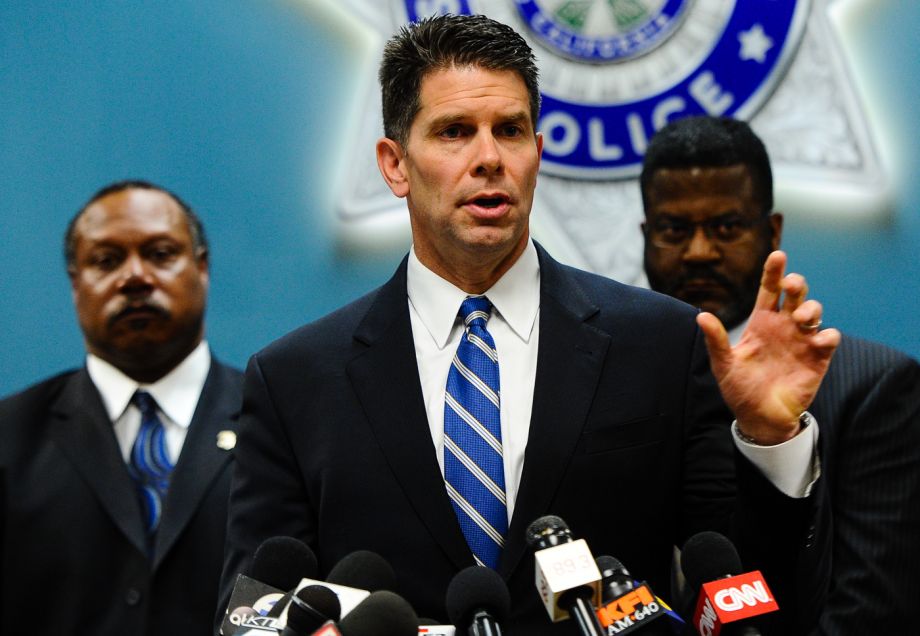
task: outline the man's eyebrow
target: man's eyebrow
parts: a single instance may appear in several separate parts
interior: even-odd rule
[[[518,123],[524,121],[529,122],[529,113],[522,111],[518,111],[503,118],[502,121],[508,123]]]
[[[434,130],[464,122],[468,116],[463,114],[449,114],[440,116],[430,121],[428,125],[429,130]]]
[[[737,216],[744,217],[743,212],[736,206],[730,206],[718,212],[713,213],[709,220],[719,220]],[[664,209],[655,211],[654,216],[659,217],[667,217],[668,219],[685,220],[688,215],[685,211],[681,210]]]
[[[458,113],[456,114],[448,114],[440,116],[430,121],[428,125],[429,130],[435,130],[441,128],[466,122],[469,118],[469,114]],[[511,123],[520,123],[525,122],[529,123],[530,120],[529,115],[526,111],[517,111],[498,118],[499,125]]]

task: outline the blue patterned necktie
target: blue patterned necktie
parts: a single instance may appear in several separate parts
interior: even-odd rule
[[[156,532],[162,513],[162,507],[168,487],[170,474],[175,465],[170,461],[167,451],[164,426],[158,415],[156,402],[149,393],[138,390],[131,399],[141,412],[141,424],[131,452],[129,471],[138,486],[148,537],[152,537]]]
[[[447,490],[464,535],[478,564],[497,568],[507,530],[507,519],[503,456],[501,440],[499,366],[494,342],[486,327],[492,305],[485,296],[464,299],[459,312],[464,321],[466,328],[449,371],[445,396],[444,435],[444,459]]]

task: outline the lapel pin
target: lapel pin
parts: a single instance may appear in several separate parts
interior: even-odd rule
[[[231,430],[223,430],[218,433],[216,443],[217,447],[223,450],[230,450],[234,448],[236,444],[236,433]]]

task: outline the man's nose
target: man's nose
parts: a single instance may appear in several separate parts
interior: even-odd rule
[[[153,286],[153,277],[148,264],[139,254],[131,254],[124,261],[119,282],[119,287],[122,292],[127,293],[136,293],[148,289]]]
[[[474,172],[478,175],[488,175],[499,173],[503,167],[503,162],[501,152],[496,140],[491,131],[482,133],[478,137],[477,142]]]
[[[718,260],[722,257],[719,250],[712,240],[707,236],[702,226],[698,225],[693,228],[693,231],[686,246],[682,257],[685,262],[709,262]]]

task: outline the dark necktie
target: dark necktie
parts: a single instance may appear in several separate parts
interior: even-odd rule
[[[138,390],[131,399],[141,412],[141,424],[131,452],[129,471],[137,484],[143,509],[145,523],[149,538],[155,534],[162,514],[162,509],[169,483],[169,478],[174,465],[170,460],[167,451],[164,426],[157,412],[156,402],[149,393]]]
[[[445,396],[444,435],[445,480],[450,498],[464,535],[478,563],[495,569],[498,564],[507,530],[507,519],[503,456],[501,440],[499,366],[494,342],[486,327],[492,305],[485,296],[464,299],[459,312],[464,321],[466,328],[449,371]]]

